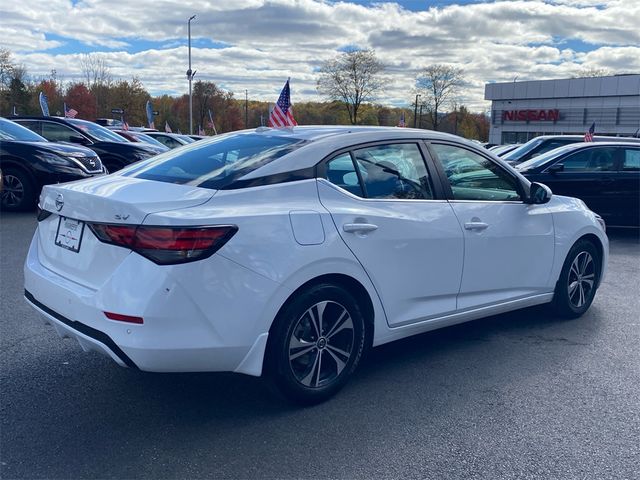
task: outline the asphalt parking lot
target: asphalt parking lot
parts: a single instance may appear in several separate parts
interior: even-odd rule
[[[542,307],[493,317],[425,334],[376,349],[342,393],[322,405],[306,408],[293,407],[272,394],[261,379],[231,374],[151,374],[122,369],[102,355],[83,352],[75,341],[59,338],[22,299],[22,265],[36,222],[33,214],[3,214],[0,218],[0,379],[0,477],[4,479],[63,478],[349,478],[640,478],[640,243],[636,232],[611,231],[611,255],[608,275],[588,313],[581,319],[569,321],[550,318]]]

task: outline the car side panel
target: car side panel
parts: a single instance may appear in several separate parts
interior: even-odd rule
[[[268,331],[280,308],[294,291],[312,279],[329,274],[342,274],[357,280],[367,291],[374,307],[375,334],[387,328],[384,311],[374,288],[362,267],[341,239],[329,214],[320,204],[315,179],[235,190],[219,191],[209,202],[193,208],[169,211],[147,216],[145,224],[197,225],[234,223],[239,228],[237,233],[217,254],[280,285],[256,320],[254,331],[256,336]],[[311,244],[303,245],[296,241],[290,218],[290,212],[315,212],[319,215],[324,233],[324,240],[320,243],[315,241]],[[209,302],[205,289],[201,289],[199,301],[206,306]]]

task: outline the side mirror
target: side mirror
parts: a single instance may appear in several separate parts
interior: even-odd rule
[[[556,164],[555,164],[549,167],[547,171],[552,174],[563,171],[564,169],[564,164],[560,163]]]
[[[72,135],[69,137],[69,141],[76,144],[85,145],[89,144],[89,141],[84,137],[80,135]]]
[[[550,188],[544,184],[533,182],[530,187],[529,195],[527,203],[532,204],[544,204],[549,202],[552,196],[552,192]]]

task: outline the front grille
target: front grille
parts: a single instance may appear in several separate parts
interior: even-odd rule
[[[84,169],[91,173],[97,173],[102,171],[102,164],[98,156],[88,156],[84,157],[72,157],[72,159],[79,163]]]

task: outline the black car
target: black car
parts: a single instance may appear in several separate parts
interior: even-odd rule
[[[78,144],[89,147],[99,155],[106,168],[111,172],[118,170],[129,164],[151,157],[157,153],[142,144],[133,144],[110,130],[95,123],[83,120],[57,117],[12,117],[12,120],[28,128],[51,141]]]
[[[1,205],[3,210],[22,210],[34,207],[43,185],[77,180],[105,173],[101,160],[94,151],[81,146],[57,144],[50,142],[28,129],[6,119],[0,117],[0,167],[2,173]]]
[[[516,169],[531,181],[543,183],[549,186],[554,193],[578,198],[584,201],[590,209],[602,216],[608,225],[640,227],[640,143],[626,142],[590,142],[588,143],[577,143],[558,148],[518,165]]]
[[[500,156],[507,162],[513,165],[518,164],[555,149],[559,147],[571,144],[584,142],[584,135],[546,135],[536,137],[508,153]],[[634,138],[603,136],[593,136],[593,142],[622,141],[628,141],[640,143],[640,139]]]

